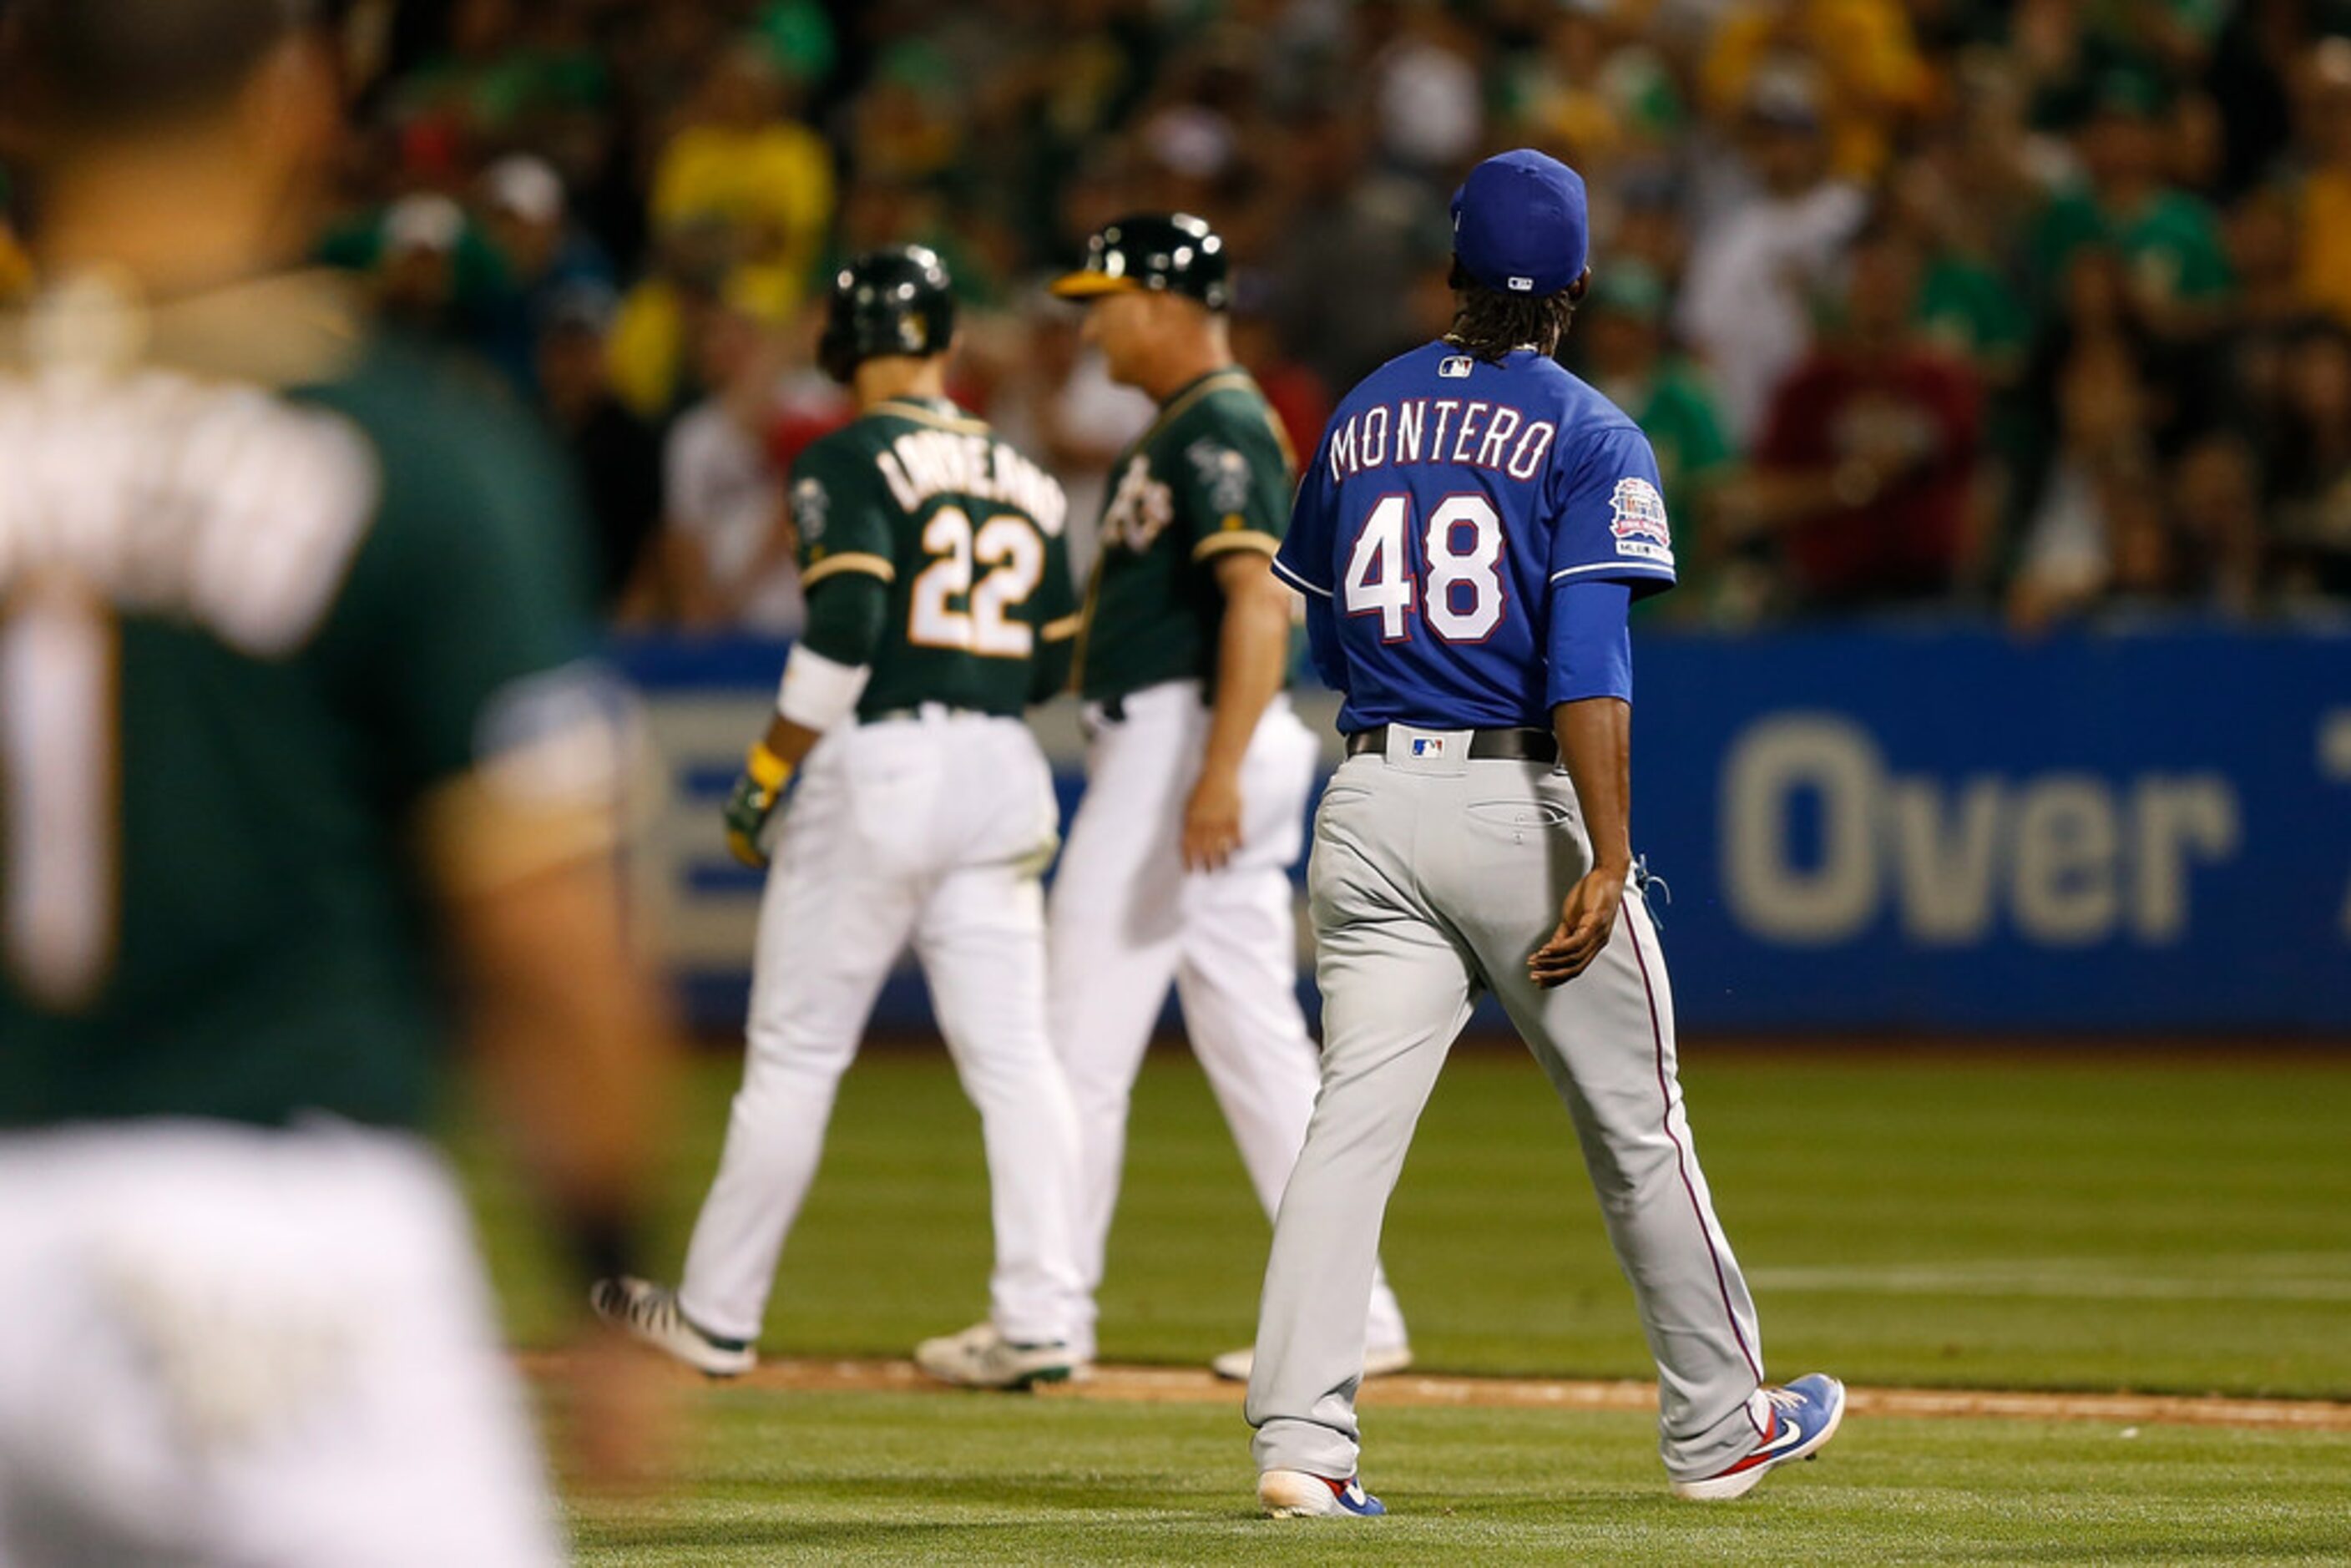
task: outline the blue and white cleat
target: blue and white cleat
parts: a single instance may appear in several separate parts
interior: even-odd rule
[[[1813,1458],[1838,1430],[1846,1405],[1846,1392],[1841,1381],[1815,1373],[1797,1379],[1785,1386],[1765,1389],[1773,1415],[1773,1426],[1761,1443],[1740,1460],[1714,1476],[1673,1483],[1673,1491],[1682,1498],[1702,1500],[1725,1500],[1737,1498],[1753,1489],[1769,1470],[1792,1460]]]
[[[1271,1469],[1260,1474],[1258,1490],[1260,1506],[1269,1518],[1372,1518],[1383,1516],[1386,1511],[1380,1500],[1364,1491],[1358,1478],[1338,1480],[1294,1469]]]

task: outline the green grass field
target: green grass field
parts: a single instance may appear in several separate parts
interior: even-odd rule
[[[1684,1066],[1699,1149],[1761,1307],[1768,1358],[1782,1376],[1819,1367],[1863,1383],[2351,1397],[2351,1060],[2263,1057],[1791,1055],[1699,1049]],[[1397,1513],[1344,1547],[1355,1562],[2351,1562],[2351,1436],[2068,1423],[1855,1419],[1822,1462],[1774,1479],[1745,1504],[1701,1510],[1667,1497],[1648,1422],[1626,1416],[1373,1407],[1365,1477]],[[799,1562],[1306,1562],[1333,1554],[1329,1534],[1251,1521],[1245,1429],[1231,1408],[958,1396],[820,1395],[716,1387],[695,1396],[705,1420],[686,1492],[656,1505],[595,1505],[581,1519],[582,1561],[653,1564]],[[1531,1062],[1514,1051],[1470,1050],[1448,1066],[1391,1212],[1385,1253],[1427,1369],[1642,1377],[1650,1370],[1563,1116]],[[938,1051],[873,1051],[847,1081],[816,1192],[787,1253],[763,1347],[770,1354],[893,1354],[981,1315],[988,1240],[977,1123]],[[1267,1234],[1203,1082],[1186,1057],[1158,1054],[1138,1092],[1128,1176],[1102,1310],[1105,1360],[1191,1362],[1248,1340]],[[495,1165],[470,1161],[516,1338],[541,1342],[558,1322],[541,1259]],[[681,1113],[660,1261],[673,1269],[716,1154],[733,1065],[699,1065]]]

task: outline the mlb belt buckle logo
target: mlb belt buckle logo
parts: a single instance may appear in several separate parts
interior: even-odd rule
[[[1416,758],[1443,758],[1446,752],[1446,739],[1441,737],[1416,737],[1411,741],[1411,755]]]

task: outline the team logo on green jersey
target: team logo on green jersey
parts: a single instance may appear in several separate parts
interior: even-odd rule
[[[1147,456],[1138,455],[1130,461],[1104,513],[1101,537],[1105,547],[1122,547],[1138,553],[1146,550],[1175,518],[1174,497],[1169,486],[1154,479]]]

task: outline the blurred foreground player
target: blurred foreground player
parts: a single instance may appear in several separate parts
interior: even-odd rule
[[[1295,462],[1273,412],[1229,350],[1228,261],[1221,240],[1202,219],[1181,214],[1133,214],[1093,235],[1083,268],[1056,281],[1052,293],[1087,304],[1084,335],[1102,350],[1109,375],[1157,401],[1156,418],[1113,465],[1076,662],[1088,737],[1087,786],[1051,894],[1052,1032],[1079,1113],[1084,1153],[1079,1237],[1085,1290],[1081,1354],[1093,1354],[1095,1306],[1119,1186],[1132,1090],[1172,979],[1190,1039],[1268,1215],[1274,1211],[1301,1141],[1315,1093],[1315,1054],[1296,995],[1295,865],[1320,748],[1287,701],[1293,598],[1268,566],[1288,522]],[[1384,1281],[1374,1276],[1364,1301],[1374,1370],[1398,1372],[1411,1363],[1403,1317]],[[1217,1357],[1219,1375],[1247,1378],[1249,1351]]]
[[[1677,1493],[1697,1500],[1738,1497],[1780,1462],[1811,1456],[1837,1430],[1845,1394],[1824,1375],[1766,1387],[1753,1308],[1699,1172],[1677,1084],[1670,990],[1629,843],[1630,600],[1672,586],[1676,566],[1655,456],[1633,422],[1552,359],[1589,280],[1583,182],[1556,160],[1521,150],[1479,164],[1454,201],[1456,321],[1447,336],[1391,361],[1347,395],[1308,467],[1277,570],[1305,592],[1316,664],[1347,700],[1340,716],[1348,755],[1319,808],[1309,881],[1325,1013],[1321,1095],[1275,1225],[1249,1403],[1263,1508],[1278,1516],[1357,1516],[1384,1511],[1357,1481],[1356,1388],[1364,1372],[1358,1307],[1372,1281],[1383,1215],[1437,1071],[1480,993],[1494,993],[1565,1101],[1661,1376],[1661,1453]]]
[[[1079,1284],[1071,1245],[1077,1125],[1046,1031],[1042,870],[1056,848],[1057,812],[1049,768],[1021,715],[1064,683],[1077,625],[1065,549],[1063,493],[1051,478],[945,396],[955,313],[946,271],[929,250],[906,246],[858,256],[836,278],[819,357],[856,394],[858,419],[802,452],[789,489],[810,618],[785,668],[776,710],[726,810],[729,843],[740,860],[765,867],[769,819],[782,814],[760,913],[744,1082],[734,1100],[723,1156],[675,1291],[635,1278],[599,1285],[597,1308],[656,1346],[715,1376],[748,1370],[784,1241],[813,1180],[834,1098],[889,969],[910,942],[922,961],[950,1054],[983,1123],[997,1255],[989,1317],[971,1329],[919,1345],[915,1359],[932,1375],[968,1386],[1017,1387],[1068,1376]]]
[[[307,246],[308,206],[340,133],[339,82],[326,49],[285,0],[34,0],[8,9],[0,96],[35,178],[45,292],[0,337],[0,1563],[549,1566],[562,1559],[544,1479],[451,1180],[413,1133],[440,1101],[445,963],[590,1273],[623,1259],[661,1030],[623,943],[613,864],[623,727],[609,685],[578,660],[588,640],[567,495],[525,429],[371,338],[334,284],[272,269]],[[611,1458],[646,1415],[596,1354],[582,1355],[585,1436]]]

